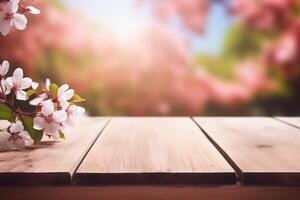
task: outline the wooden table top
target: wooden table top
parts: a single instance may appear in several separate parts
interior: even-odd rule
[[[0,186],[17,185],[21,186],[36,185],[94,185],[135,184],[156,184],[243,185],[300,185],[300,118],[287,117],[154,117],[91,117],[80,120],[73,130],[66,134],[66,140],[55,142],[46,140],[41,144],[22,151],[4,152],[0,153]]]

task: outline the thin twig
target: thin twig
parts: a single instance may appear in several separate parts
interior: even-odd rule
[[[32,112],[28,112],[20,110],[20,108],[15,108],[12,104],[11,105],[8,101],[0,99],[0,103],[1,103],[5,105],[12,110],[14,114],[19,115],[29,116],[33,117],[36,116],[36,111]]]

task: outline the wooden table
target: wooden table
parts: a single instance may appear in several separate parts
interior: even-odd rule
[[[46,139],[42,144],[29,148],[24,151],[4,152],[0,154],[0,200],[32,199],[154,199],[286,199],[300,199],[300,118],[285,117],[150,117],[89,117],[81,120],[72,132],[66,133],[66,140],[57,142],[50,141]]]

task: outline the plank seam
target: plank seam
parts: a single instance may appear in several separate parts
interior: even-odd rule
[[[273,119],[282,123],[286,124],[295,128],[300,129],[300,126],[298,126],[294,124],[288,122],[277,117],[270,117]]]
[[[193,117],[191,117],[192,121],[196,124],[201,131],[206,137],[214,146],[218,151],[224,158],[229,164],[236,172],[237,175],[236,180],[237,184],[239,182],[244,182],[243,173],[241,169],[238,166],[230,157],[213,139],[209,135],[197,122]]]
[[[76,173],[78,169],[81,165],[87,155],[90,151],[91,149],[94,145],[102,133],[106,128],[110,122],[111,120],[111,118],[109,118],[105,124],[100,130],[98,135],[96,136],[94,140],[91,144],[90,146],[84,154],[81,160],[80,161],[72,174],[71,179],[71,185],[76,185],[75,180],[76,180],[75,177]]]

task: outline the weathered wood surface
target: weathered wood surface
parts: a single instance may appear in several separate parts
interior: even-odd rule
[[[299,129],[271,118],[248,118],[238,117],[234,118],[226,117],[222,117],[218,118],[195,118],[196,121],[216,145],[223,154],[232,164],[238,172],[241,178],[242,183],[247,184],[272,184],[295,185],[300,185],[300,131]]]
[[[240,177],[241,182],[245,184],[284,185],[300,185],[300,137],[299,118],[283,117],[274,118],[260,117],[203,117],[195,118],[195,123],[191,118],[185,117],[166,118],[152,117],[141,118],[135,117],[131,118],[122,117],[114,118],[109,122],[109,118],[88,118],[78,124],[71,133],[66,133],[67,140],[54,143],[47,141],[39,146],[20,152],[16,151],[0,153],[0,185],[37,185],[82,184],[86,185],[99,184],[158,184],[162,183],[169,184],[224,184],[235,183],[235,173],[230,164],[234,167]],[[237,185],[238,191],[244,188]]]
[[[3,185],[19,184],[24,185],[58,184],[70,184],[72,176],[82,159],[85,155],[108,121],[108,118],[83,118],[74,129],[68,133],[65,133],[66,140],[59,142],[46,141],[34,148],[22,151],[4,152],[0,153],[0,184]]]
[[[117,186],[77,187],[72,186],[68,187],[22,187],[14,188],[16,187],[8,188],[9,187],[0,188],[0,198],[4,200],[25,200],[29,199],[34,200],[55,200],[59,199],[70,200],[84,199],[93,200],[105,199],[112,200],[156,200],[154,199],[164,200],[168,199],[173,200],[233,200],[300,200],[300,187],[255,187],[235,185],[223,186],[193,186],[189,185],[165,186],[152,185],[150,186]]]
[[[215,183],[235,183],[235,172],[190,118],[125,118],[113,118],[94,145],[78,169],[75,178],[77,184],[108,184],[165,183],[176,184],[185,183],[201,183],[206,184]]]
[[[277,117],[275,118],[281,121],[296,127],[299,128],[300,128],[300,117]]]

